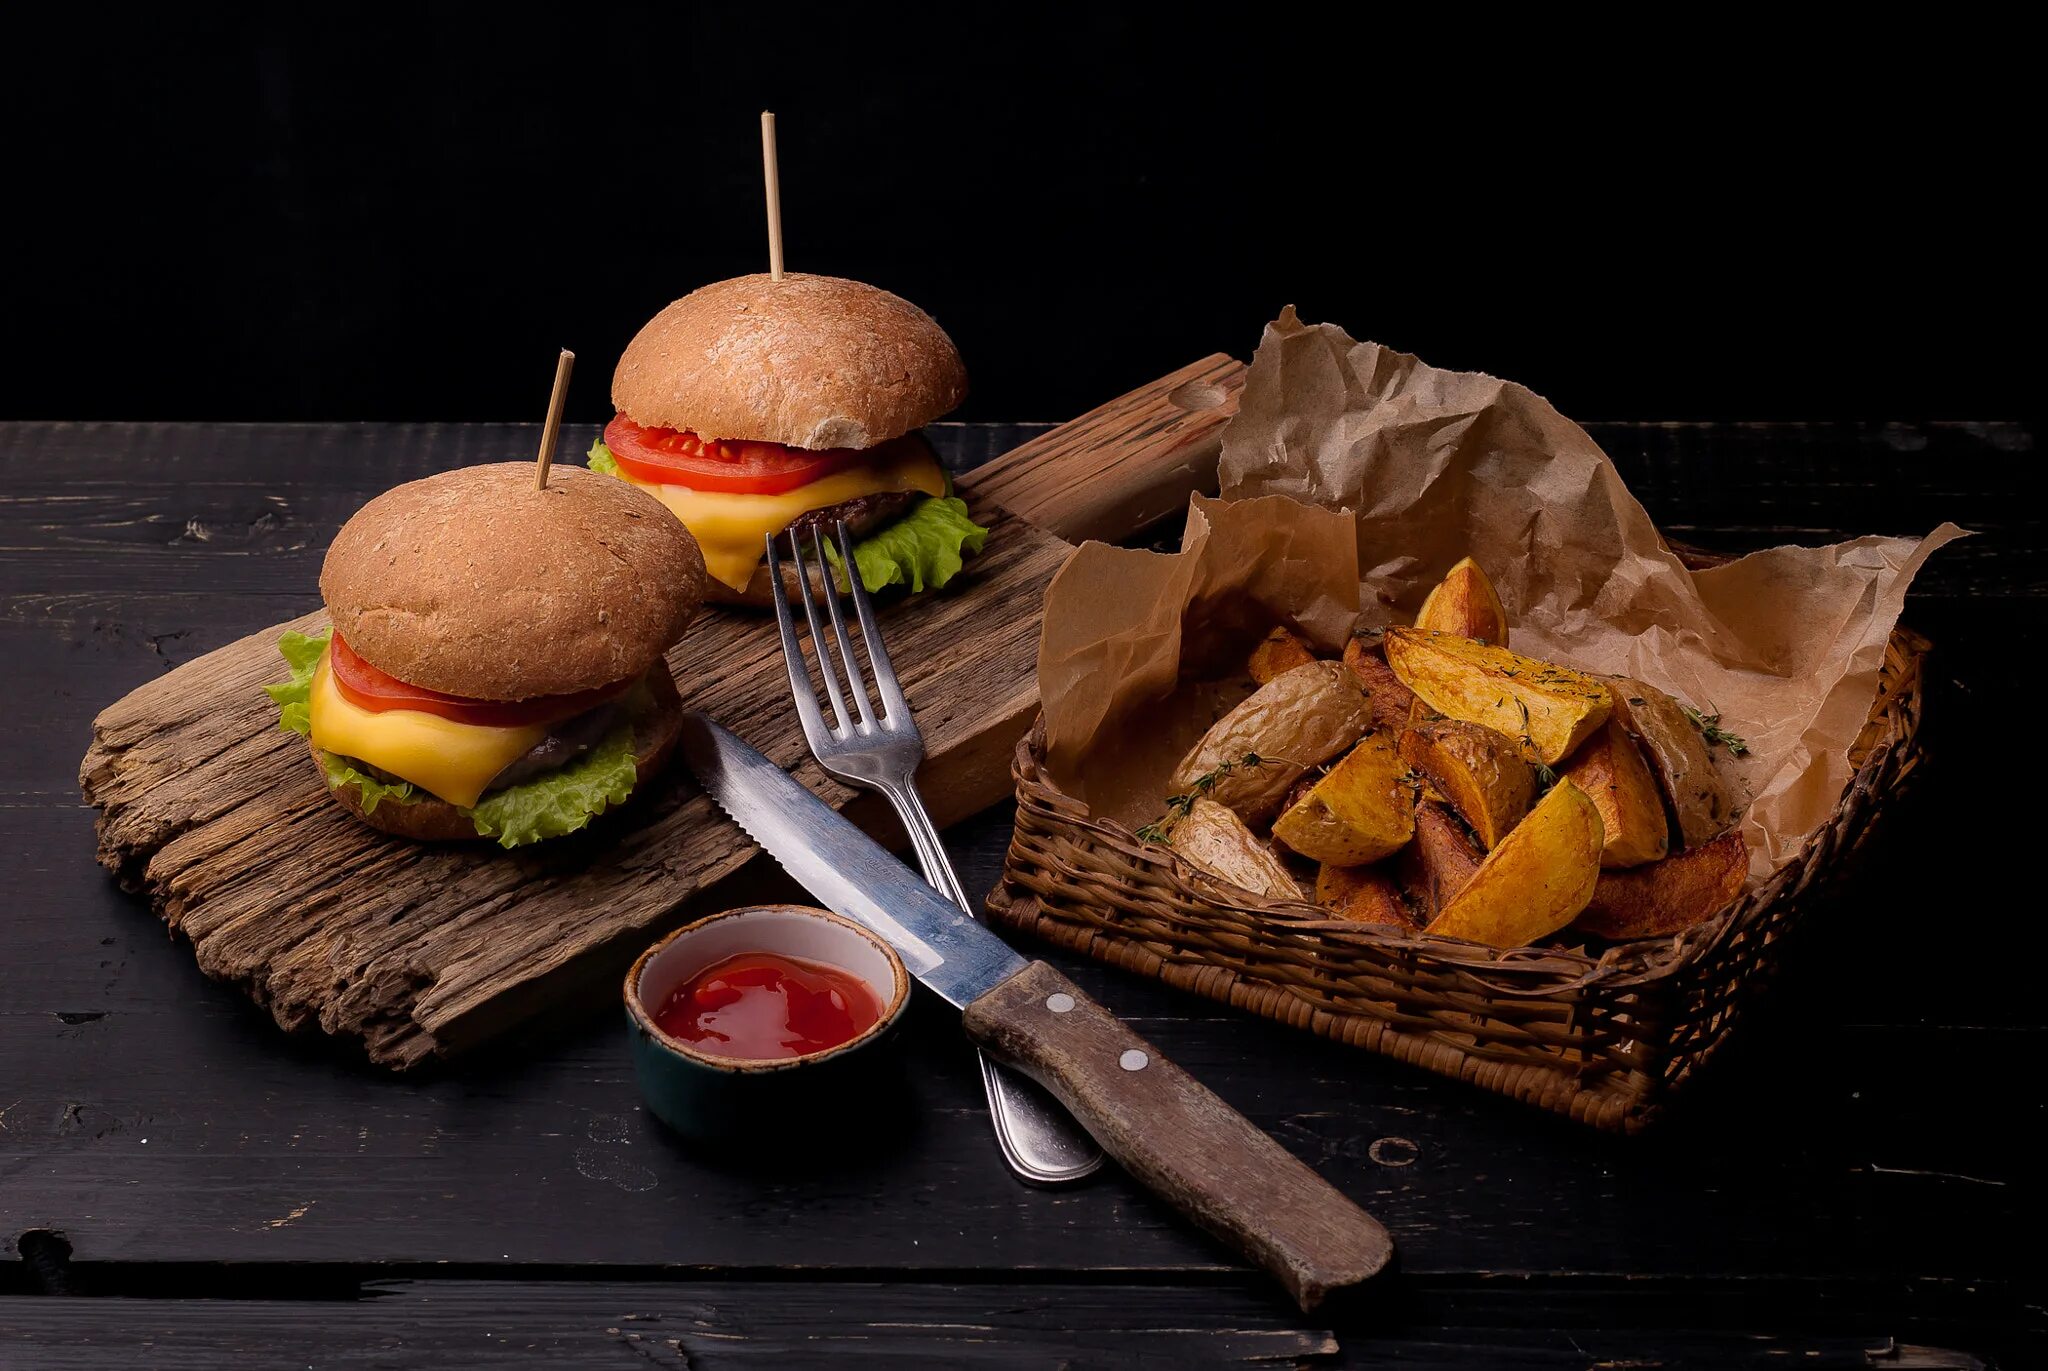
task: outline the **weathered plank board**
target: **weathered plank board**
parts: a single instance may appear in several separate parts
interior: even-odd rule
[[[1256,1295],[1235,1289],[1107,1288],[1074,1283],[1026,1288],[848,1283],[778,1286],[764,1305],[761,1287],[740,1283],[466,1281],[384,1281],[356,1300],[70,1301],[15,1298],[0,1303],[0,1337],[44,1368],[101,1367],[137,1359],[164,1371],[197,1371],[226,1365],[392,1367],[449,1371],[542,1365],[683,1368],[836,1368],[853,1364],[908,1369],[1031,1366],[1286,1366],[1335,1355],[1340,1344],[1327,1329],[1299,1325]]]
[[[203,1288],[204,1299],[15,1297],[0,1303],[0,1338],[47,1371],[94,1371],[139,1360],[159,1371],[211,1371],[222,1366],[306,1366],[456,1371],[542,1366],[644,1366],[702,1371],[873,1366],[909,1371],[1023,1367],[1401,1367],[1525,1371],[1568,1367],[1895,1368],[1899,1371],[1979,1371],[1988,1363],[1966,1347],[1997,1347],[2017,1366],[2028,1343],[2017,1334],[1943,1325],[1891,1291],[1814,1291],[1805,1310],[1756,1290],[1670,1289],[1585,1280],[1407,1287],[1398,1320],[1381,1315],[1328,1326],[1291,1317],[1274,1299],[1229,1284],[1038,1283],[650,1281],[606,1280],[392,1280],[323,1291],[328,1297],[240,1298]]]
[[[242,987],[282,1025],[361,1040],[371,1060],[400,1069],[475,1046],[556,1002],[597,986],[692,900],[736,873],[754,851],[685,778],[671,775],[585,836],[510,855],[488,847],[426,847],[374,834],[331,805],[300,741],[279,731],[261,684],[281,678],[276,634],[321,623],[317,613],[252,634],[141,688],[100,714],[79,778],[88,802],[100,807],[99,858],[190,941],[203,971]],[[1161,479],[1183,491],[1213,483],[1216,435],[1234,403],[1237,362],[1214,357],[1112,403],[984,467],[967,493],[992,535],[958,589],[884,607],[883,624],[927,743],[924,793],[941,824],[977,811],[1007,794],[1009,751],[1036,710],[1035,657],[1042,592],[1070,548],[1057,534],[1082,521],[1092,535],[1128,533],[1161,517]],[[772,618],[712,612],[699,621],[669,656],[687,703],[729,723],[837,806],[852,798],[811,764],[789,701]],[[981,489],[987,482],[1030,508],[1052,531],[998,507]]]
[[[69,1296],[0,1297],[0,1341],[46,1371],[94,1371],[139,1360],[158,1371],[211,1371],[220,1366],[305,1366],[450,1371],[566,1366],[687,1368],[691,1371],[879,1366],[896,1371],[960,1371],[964,1368],[1386,1367],[1531,1371],[1592,1367],[1812,1368],[1816,1371],[1969,1371],[2037,1363],[2041,1339],[2014,1319],[2002,1326],[1952,1315],[1953,1300],[1905,1285],[1860,1286],[1810,1280],[1796,1293],[1745,1283],[1630,1281],[1575,1276],[1440,1282],[1406,1278],[1390,1307],[1303,1321],[1263,1291],[1211,1280],[1179,1285],[1125,1279],[1012,1282],[690,1279],[478,1279],[474,1274],[350,1283],[347,1273],[317,1272],[245,1293],[228,1278],[156,1285],[141,1299],[82,1275]],[[2000,1290],[1996,1303],[2016,1310],[2016,1295]]]
[[[1223,429],[1235,412],[1248,368],[1229,356],[1216,353],[1036,437],[974,474],[974,489],[984,497],[1076,543],[1088,538],[1117,542],[1183,510],[1192,491],[1214,492]]]

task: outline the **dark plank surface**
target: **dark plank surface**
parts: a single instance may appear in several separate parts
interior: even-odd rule
[[[1522,1108],[1083,963],[1060,968],[1390,1227],[1402,1268],[1377,1309],[1306,1318],[1117,1174],[1064,1193],[1018,1187],[996,1161],[968,1051],[942,1009],[921,1001],[904,1041],[898,1100],[859,1132],[822,1120],[816,1159],[764,1167],[691,1156],[640,1112],[613,1009],[596,1009],[423,1080],[393,1081],[321,1040],[284,1038],[233,990],[207,982],[149,914],[101,874],[72,776],[99,707],[169,666],[316,604],[313,577],[332,530],[375,490],[424,471],[528,450],[530,426],[173,426],[0,424],[0,692],[10,760],[0,789],[0,1365],[98,1365],[143,1342],[202,1366],[242,1349],[262,1363],[471,1365],[530,1346],[601,1364],[624,1360],[628,1315],[689,1322],[636,1344],[656,1364],[778,1364],[864,1351],[892,1364],[1225,1363],[1257,1355],[1430,1365],[1732,1364],[1791,1356],[1808,1365],[2030,1363],[2047,1353],[2048,1282],[2037,1244],[2048,1022],[2033,980],[2043,939],[2021,885],[2032,662],[2048,647],[2048,549],[2037,432],[2025,426],[1594,426],[1646,504],[1674,537],[1729,550],[1868,532],[1918,533],[1947,517],[1981,533],[1934,559],[1908,618],[1935,641],[1926,772],[1853,890],[1792,949],[1783,982],[1664,1130],[1635,1142],[1600,1137]],[[993,884],[1008,823],[999,809],[948,835],[970,890]],[[948,461],[967,468],[1035,429],[941,427]]]
[[[858,1361],[894,1368],[1141,1368],[1326,1366],[1342,1361],[1466,1371],[1470,1368],[1657,1367],[1755,1368],[1793,1366],[1833,1371],[1877,1365],[1911,1371],[1969,1371],[1985,1363],[1967,1352],[1848,1332],[1756,1336],[1726,1329],[1604,1326],[1580,1331],[1546,1326],[1556,1304],[1434,1290],[1398,1332],[1384,1327],[1340,1335],[1327,1328],[1294,1326],[1256,1298],[1226,1287],[1057,1283],[995,1288],[941,1282],[919,1285],[826,1281],[800,1283],[563,1281],[440,1280],[375,1281],[354,1301],[15,1298],[2,1313],[45,1371],[99,1371],[141,1348],[160,1371],[213,1371],[224,1364],[483,1371],[501,1367],[636,1366],[712,1371],[722,1368],[834,1368]]]

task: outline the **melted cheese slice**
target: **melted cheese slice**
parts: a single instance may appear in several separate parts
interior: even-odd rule
[[[934,458],[922,443],[907,443],[894,459],[879,465],[845,469],[785,493],[771,495],[702,491],[679,485],[643,483],[619,471],[620,478],[640,486],[665,504],[695,537],[702,550],[709,575],[735,590],[744,590],[763,556],[764,537],[782,530],[801,514],[870,494],[911,491],[937,496],[946,493],[945,475]]]
[[[333,682],[324,653],[312,681],[309,705],[310,741],[320,749],[362,761],[419,786],[439,798],[460,807],[473,807],[492,778],[546,737],[546,726],[494,727],[466,724],[421,711],[403,710],[368,711],[345,698]]]

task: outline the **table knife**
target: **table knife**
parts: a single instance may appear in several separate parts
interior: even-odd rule
[[[1045,963],[1027,960],[928,886],[925,881],[762,754],[715,722],[693,711],[683,721],[680,749],[705,790],[734,821],[827,908],[867,925],[892,945],[914,976],[961,1011],[966,1034],[984,1050],[1037,1080],[1061,1100],[1111,1157],[1187,1217],[1277,1277],[1304,1311],[1384,1270],[1393,1257],[1393,1243],[1381,1225]]]

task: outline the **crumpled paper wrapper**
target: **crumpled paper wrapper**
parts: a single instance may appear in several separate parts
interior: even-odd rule
[[[1737,786],[1755,882],[1781,867],[1829,815],[1853,772],[1847,754],[1873,705],[1883,653],[1912,579],[1931,552],[1964,532],[1946,523],[1923,539],[1866,537],[1821,548],[1772,548],[1707,571],[1690,572],[1675,557],[1596,442],[1529,389],[1484,375],[1441,370],[1332,326],[1300,324],[1291,308],[1267,329],[1223,445],[1221,501],[1196,497],[1178,555],[1083,545],[1048,590],[1038,668],[1051,775],[1095,812],[1135,826],[1160,815],[1171,769],[1213,719],[1247,690],[1242,659],[1273,623],[1287,623],[1332,651],[1355,629],[1410,622],[1424,595],[1461,556],[1472,555],[1491,577],[1508,611],[1515,651],[1588,670],[1636,676],[1711,714],[1749,745],[1742,759],[1713,749]]]

